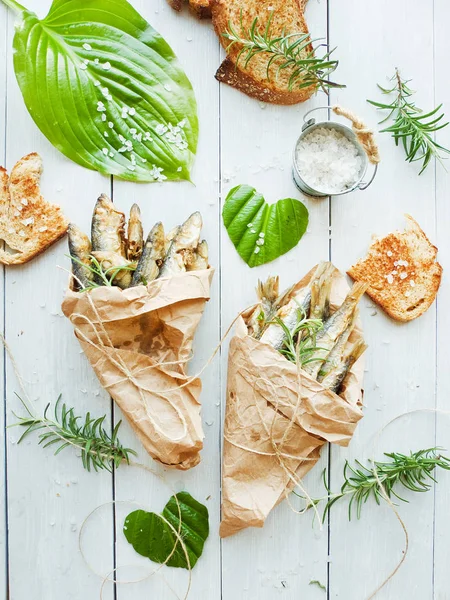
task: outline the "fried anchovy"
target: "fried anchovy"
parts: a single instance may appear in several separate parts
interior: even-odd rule
[[[132,278],[131,287],[142,284],[146,285],[158,277],[159,273],[159,266],[165,254],[165,245],[164,228],[162,223],[159,222],[154,225],[147,238],[142,254]]]
[[[137,261],[140,259],[143,249],[144,244],[143,235],[143,230],[141,218],[141,213],[138,204],[133,204],[130,210],[130,215],[128,223],[127,246],[127,258],[131,261]]]
[[[93,251],[112,252],[121,255],[126,259],[125,230],[125,215],[116,209],[114,205],[106,195],[102,194],[98,199],[95,206],[92,219],[91,238]]]
[[[302,368],[307,372],[315,379],[316,379],[323,363],[325,361],[340,335],[345,331],[352,318],[355,310],[360,299],[368,287],[366,283],[356,282],[353,286],[343,303],[329,318],[324,324],[323,328],[317,333],[316,340],[317,351],[311,355],[310,361]]]
[[[326,388],[336,393],[339,393],[341,387],[346,377],[353,365],[359,358],[367,348],[367,347],[363,340],[358,340],[341,359],[334,369],[329,372],[322,380],[322,385]]]
[[[87,288],[94,281],[94,274],[89,268],[91,260],[91,244],[88,236],[81,231],[76,225],[71,223],[68,228],[68,239],[69,251],[72,262],[72,271],[75,278],[76,288],[79,289]]]

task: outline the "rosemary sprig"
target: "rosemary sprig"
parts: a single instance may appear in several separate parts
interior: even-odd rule
[[[395,83],[391,88],[377,87],[386,95],[396,94],[391,103],[385,103],[367,100],[372,105],[379,109],[389,111],[387,117],[379,122],[381,124],[393,119],[393,123],[380,131],[391,133],[397,147],[400,141],[404,147],[407,162],[422,161],[422,167],[419,174],[424,171],[434,157],[442,163],[443,158],[442,153],[450,153],[450,151],[437,143],[433,137],[434,133],[446,127],[449,123],[443,123],[444,113],[438,114],[442,107],[442,103],[431,111],[426,113],[416,106],[411,99],[414,93],[408,85],[410,80],[402,80],[398,68],[393,76],[390,80]]]
[[[293,330],[290,330],[284,322],[279,318],[275,317],[272,322],[277,324],[283,329],[285,336],[282,347],[280,351],[288,360],[302,367],[306,364],[315,360],[310,356],[320,349],[316,345],[316,338],[317,334],[323,327],[323,323],[321,319],[309,319],[303,309],[299,306],[297,314],[297,323]]]
[[[341,88],[346,86],[329,81],[328,77],[337,69],[338,61],[329,58],[335,49],[328,51],[321,57],[316,56],[317,50],[323,47],[327,48],[327,44],[312,45],[321,40],[312,40],[309,34],[300,32],[287,34],[284,30],[279,36],[272,36],[270,31],[273,14],[272,12],[263,30],[259,27],[258,18],[254,19],[251,26],[247,29],[243,26],[243,17],[241,9],[240,26],[239,32],[229,20],[228,28],[222,35],[230,41],[227,51],[236,45],[240,46],[236,61],[236,68],[242,58],[245,70],[253,58],[262,53],[270,55],[266,71],[267,80],[270,81],[270,72],[272,65],[276,66],[276,75],[287,69],[291,72],[288,84],[290,92],[294,87],[300,89],[312,86],[319,88],[328,93],[328,88]]]
[[[123,271],[135,271],[135,266],[124,265],[117,267],[111,267],[107,269],[104,269],[101,264],[94,256],[90,255],[90,265],[86,264],[75,256],[68,255],[68,257],[90,271],[95,275],[95,279],[87,286],[77,291],[84,292],[98,287],[107,286],[111,287],[116,276]],[[97,283],[98,280],[102,283]]]
[[[19,397],[28,415],[22,416],[12,413],[19,420],[11,426],[19,426],[27,428],[19,439],[18,444],[33,431],[46,430],[39,434],[39,444],[45,448],[54,445],[58,445],[54,453],[56,455],[69,446],[73,446],[81,450],[81,457],[84,468],[90,471],[92,466],[96,472],[100,469],[112,470],[113,464],[116,468],[124,461],[129,463],[130,455],[136,455],[135,451],[122,445],[118,439],[118,432],[122,421],[118,422],[111,435],[103,427],[107,415],[95,419],[87,412],[83,422],[82,417],[75,415],[74,408],[68,408],[65,403],[61,403],[61,396],[59,396],[54,409],[54,419],[48,418],[49,403],[46,407],[42,417],[37,416],[32,413],[26,403]]]
[[[397,453],[384,453],[391,461],[383,462],[374,461],[369,467],[364,465],[356,459],[354,467],[346,460],[343,473],[344,482],[339,493],[332,493],[327,484],[326,469],[323,473],[323,480],[328,496],[313,501],[316,507],[322,501],[326,502],[323,516],[323,520],[334,503],[345,497],[349,497],[348,516],[351,521],[353,508],[356,508],[356,515],[359,520],[363,505],[372,497],[379,506],[384,498],[380,483],[388,498],[394,497],[404,502],[408,501],[399,495],[397,488],[403,488],[415,492],[428,492],[436,481],[432,474],[437,467],[450,471],[450,458],[441,454],[442,449],[437,447],[412,452],[408,455]]]

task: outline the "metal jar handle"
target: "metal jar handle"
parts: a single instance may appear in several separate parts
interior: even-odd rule
[[[374,167],[373,173],[369,181],[367,182],[362,182],[356,187],[361,191],[366,190],[371,184],[375,178],[378,168],[378,164],[375,164]]]
[[[327,106],[323,106],[319,107],[316,107],[308,111],[303,117],[304,123],[302,130],[303,131],[315,123],[315,119],[311,119],[307,120],[307,117],[312,113],[319,110],[327,110],[332,111],[331,107]]]

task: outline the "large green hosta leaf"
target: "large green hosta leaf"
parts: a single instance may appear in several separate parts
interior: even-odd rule
[[[48,15],[42,20],[26,9],[22,10],[14,39],[14,66],[18,82],[28,109],[35,122],[50,142],[69,158],[86,167],[134,181],[153,181],[189,179],[198,136],[198,124],[195,98],[191,85],[168,44],[126,0],[54,0]],[[21,9],[14,0],[2,0],[11,7]]]

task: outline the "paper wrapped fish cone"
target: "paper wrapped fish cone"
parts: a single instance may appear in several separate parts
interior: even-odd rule
[[[220,528],[220,537],[227,537],[247,527],[262,527],[269,513],[319,460],[321,447],[328,442],[347,447],[362,415],[362,395],[363,363],[361,359],[354,364],[341,397],[328,390],[270,346],[248,335],[244,319],[240,318],[237,324],[235,337],[231,340],[228,363],[228,379],[222,475],[222,520]],[[332,286],[331,305],[333,311],[342,303],[349,289],[342,274],[336,269]],[[359,320],[350,338],[351,344],[363,337]],[[297,286],[297,290],[308,285],[314,273],[314,268]]]
[[[165,465],[184,470],[194,467],[199,461],[204,437],[201,423],[199,398],[202,384],[198,378],[190,380],[186,372],[187,362],[191,355],[193,338],[204,310],[205,302],[209,300],[213,269],[194,271],[156,280],[146,286],[137,286],[123,291],[116,287],[100,287],[84,293],[68,291],[62,305],[63,312],[71,321],[80,344],[102,385],[116,402],[150,455]]]

